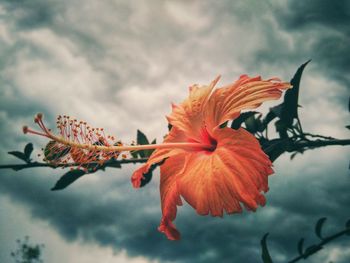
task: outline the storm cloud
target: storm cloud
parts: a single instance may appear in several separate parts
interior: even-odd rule
[[[221,85],[233,80],[241,74],[261,74],[265,77],[277,76],[289,81],[299,65],[309,59],[313,60],[306,70],[302,83],[300,116],[306,130],[342,138],[348,136],[345,126],[349,116],[346,108],[349,88],[349,4],[345,1],[267,1],[220,1],[105,1],[58,1],[0,1],[0,64],[1,98],[0,114],[1,128],[1,163],[15,163],[5,152],[22,148],[28,140],[34,143],[37,153],[46,141],[38,138],[26,137],[20,133],[22,124],[30,124],[35,113],[43,111],[49,124],[53,125],[57,114],[69,114],[105,129],[127,142],[135,139],[136,129],[141,129],[151,138],[156,138],[160,141],[168,129],[164,115],[170,112],[170,102],[179,102],[186,97],[188,85],[195,83],[206,84],[219,74],[223,75]],[[11,208],[10,215],[0,214],[1,244],[15,236],[31,233],[30,229],[13,230],[12,223],[4,219],[18,216],[19,223],[29,220],[47,223],[48,228],[63,238],[64,242],[78,244],[77,252],[86,244],[94,244],[101,248],[110,248],[117,254],[126,253],[124,261],[158,262],[258,262],[260,258],[260,239],[266,232],[270,233],[268,242],[275,262],[283,262],[297,255],[296,245],[300,237],[306,237],[307,242],[315,241],[313,230],[315,222],[321,217],[329,217],[324,230],[331,232],[341,228],[350,216],[348,209],[350,180],[348,170],[349,149],[337,147],[309,151],[291,161],[286,154],[275,162],[275,174],[269,179],[270,189],[267,195],[268,204],[254,213],[247,212],[222,218],[201,217],[187,204],[179,209],[176,224],[182,234],[182,241],[170,242],[156,230],[161,216],[160,208],[158,171],[148,186],[138,190],[131,188],[130,177],[135,164],[86,176],[62,192],[49,191],[63,170],[35,169],[17,172],[0,170],[0,203]],[[348,262],[350,258],[349,240],[339,240],[312,257],[309,262]],[[42,241],[48,244],[45,250],[47,262],[63,262],[55,256],[55,250],[64,252],[63,248],[49,246],[52,233],[42,237]],[[9,260],[8,244],[0,249],[0,259]],[[72,254],[68,259],[75,263],[77,255]],[[95,258],[93,262],[104,262],[104,258]]]

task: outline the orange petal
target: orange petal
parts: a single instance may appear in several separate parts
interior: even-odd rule
[[[235,83],[215,90],[208,101],[205,113],[205,122],[210,132],[216,127],[228,120],[231,120],[237,118],[242,110],[249,109],[253,109],[261,105],[264,101],[276,99],[280,98],[282,91],[291,87],[289,83],[282,82],[278,79],[274,78],[267,80],[261,80],[261,77],[257,77],[251,78],[246,75],[242,75]]]
[[[205,107],[208,101],[213,89],[220,78],[219,76],[214,80],[213,80],[209,86],[204,86],[194,85],[189,88],[190,92],[189,97],[185,100],[179,105],[172,105],[172,112],[167,118],[170,124],[176,127],[186,133],[187,137],[197,140],[201,131],[203,125],[203,121],[202,114]]]
[[[249,210],[255,211],[258,205],[265,205],[265,198],[261,192],[268,190],[267,181],[267,176],[273,172],[271,168],[271,163],[266,154],[262,151],[258,142],[252,135],[243,129],[235,130],[226,128],[216,130],[214,136],[218,144],[216,150],[211,153],[207,153],[199,152],[191,155],[186,163],[186,168],[182,174],[178,175],[177,183],[179,192],[190,205],[194,207],[199,214],[203,215],[222,216],[224,211],[228,213],[242,212],[240,204],[242,204]]]
[[[255,211],[259,205],[265,205],[265,198],[262,193],[268,191],[268,182],[267,177],[274,172],[271,168],[272,164],[268,157],[261,149],[259,142],[250,133],[243,129],[235,130],[228,128],[215,130],[213,135],[217,142],[217,148],[212,152],[204,151],[187,152],[168,158],[161,167],[161,182],[160,186],[162,207],[162,218],[159,230],[165,233],[169,239],[179,239],[180,235],[173,223],[175,219],[177,211],[177,205],[181,205],[180,195],[201,215],[223,216],[224,211],[229,214],[242,211],[241,203],[245,206],[247,210],[251,210]]]
[[[170,240],[176,240],[180,239],[180,234],[177,230],[175,225],[171,222],[175,220],[177,211],[177,205],[182,205],[181,199],[178,190],[176,181],[178,176],[180,175],[185,167],[185,155],[183,154],[169,158],[165,162],[161,167],[161,172],[160,189],[162,209],[162,217],[160,225],[158,229],[159,231],[164,233]]]

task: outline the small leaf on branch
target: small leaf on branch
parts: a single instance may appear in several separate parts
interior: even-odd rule
[[[82,170],[76,169],[77,170],[72,170],[66,173],[57,181],[55,185],[51,190],[53,191],[57,190],[61,190],[67,187],[82,176],[86,174],[86,172]]]
[[[305,239],[303,238],[301,238],[298,243],[297,247],[298,251],[299,254],[302,255],[304,254],[304,250],[303,248]]]
[[[286,151],[288,144],[288,140],[286,139],[271,139],[273,140],[268,140],[260,141],[261,144],[264,152],[267,154],[272,162],[278,158],[278,157]]]
[[[147,149],[149,150],[144,150],[144,152],[146,156],[144,157],[150,157],[154,151],[156,149]],[[155,139],[150,143],[152,144],[156,144],[156,139]]]
[[[322,228],[327,218],[325,217],[321,218],[317,221],[315,228],[315,234],[322,240],[323,240],[322,233]]]
[[[250,133],[254,134],[259,131],[263,131],[264,129],[263,125],[260,119],[261,117],[261,115],[259,115],[256,119],[254,115],[251,116],[245,120],[245,124],[246,128]]]
[[[263,120],[262,122],[265,127],[274,119],[277,117],[277,116],[273,109],[279,106],[281,107],[281,105],[279,105],[273,108],[270,108],[270,110]]]
[[[24,154],[28,161],[30,161],[30,157],[33,151],[33,145],[32,143],[28,143],[25,147],[24,150]]]
[[[283,103],[271,108],[269,112],[266,116],[263,122],[266,126],[270,122],[276,117],[280,119],[275,123],[277,132],[279,133],[281,138],[285,138],[288,137],[287,128],[292,128],[294,120],[298,118],[298,107],[301,107],[298,103],[300,84],[301,78],[303,71],[306,66],[311,60],[309,60],[298,68],[295,74],[291,80],[292,89],[287,90],[285,94]]]
[[[350,219],[346,222],[345,227],[347,229],[347,233],[346,234],[350,236]]]
[[[254,111],[251,111],[242,113],[241,114],[238,118],[234,119],[231,125],[232,130],[233,129],[237,129],[241,127],[242,123],[244,123],[246,119],[247,119],[252,116],[253,116],[259,112]]]
[[[299,67],[291,81],[291,86],[292,84],[293,88],[288,90],[287,91],[284,97],[284,100],[281,112],[281,118],[285,124],[289,127],[293,124],[293,120],[294,118],[298,118],[298,99],[299,95],[300,83],[303,71],[306,66],[311,60],[309,60],[303,64]]]
[[[263,237],[261,241],[262,253],[262,257],[263,263],[273,263],[272,259],[269,253],[267,245],[267,239],[268,233],[266,233]]]
[[[26,156],[23,152],[15,151],[10,151],[12,152],[8,152],[8,154],[12,155],[26,162],[28,162],[28,160]]]
[[[137,130],[137,144],[140,145],[144,145],[149,144],[149,142],[145,134],[139,130]],[[146,151],[144,150],[141,150],[137,151],[137,152],[141,158],[143,158],[147,157],[146,155]]]

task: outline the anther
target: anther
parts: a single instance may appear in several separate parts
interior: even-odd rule
[[[23,126],[23,128],[22,129],[24,134],[27,134],[28,132],[28,126]]]

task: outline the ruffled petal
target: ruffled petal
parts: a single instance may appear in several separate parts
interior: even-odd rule
[[[210,132],[224,122],[237,118],[242,110],[253,109],[261,105],[264,101],[277,99],[281,97],[282,91],[291,87],[290,83],[282,82],[278,78],[274,78],[267,80],[262,80],[260,76],[251,78],[246,75],[242,75],[235,83],[215,90],[212,94],[206,106],[204,115],[205,123],[209,132]]]
[[[180,196],[178,191],[177,184],[177,180],[178,176],[182,173],[185,167],[185,155],[181,154],[170,158],[165,161],[165,162],[161,167],[161,172],[160,189],[162,212],[162,217],[160,225],[158,230],[166,235],[168,239],[172,240],[176,240],[180,239],[180,234],[172,222],[175,220],[177,211],[177,206],[182,204]]]
[[[170,124],[176,127],[184,132],[188,138],[198,141],[202,128],[204,124],[203,119],[203,109],[205,108],[213,89],[220,78],[219,76],[214,80],[213,80],[209,86],[204,86],[194,85],[189,88],[190,93],[188,98],[179,105],[172,105],[172,112],[167,118]]]
[[[248,132],[243,129],[235,130],[224,128],[215,131],[214,136],[218,143],[216,150],[205,154],[201,152],[189,155],[185,170],[177,176],[177,185],[179,194],[201,215],[222,216],[224,211],[229,214],[242,211],[241,203],[249,210],[255,211],[259,205],[263,206],[265,203],[265,198],[261,192],[268,190],[267,181],[267,176],[273,172],[270,160],[262,150],[257,140]]]

